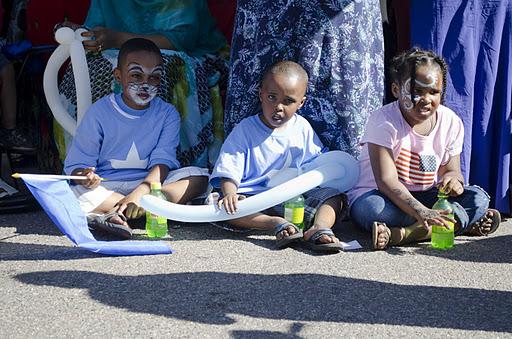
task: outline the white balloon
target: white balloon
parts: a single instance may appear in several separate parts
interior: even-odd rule
[[[82,27],[80,28],[79,28],[74,32],[75,36],[75,40],[82,41],[86,40],[90,40],[91,39],[90,37],[86,37],[82,36],[82,33],[87,32],[88,32],[88,30]]]
[[[92,98],[89,74],[85,52],[78,31],[84,31],[80,29],[75,32],[70,27],[63,27],[58,29],[55,34],[55,38],[60,44],[52,54],[49,59],[44,72],[43,81],[43,87],[46,99],[51,110],[55,118],[64,129],[69,133],[74,136],[78,125],[83,117],[83,116],[92,103]],[[75,79],[75,83],[77,99],[77,121],[70,116],[64,106],[61,100],[58,89],[58,72],[68,57],[71,57],[71,62]]]
[[[92,103],[92,95],[89,74],[85,52],[82,42],[77,39],[70,44],[70,55],[72,63],[74,76],[77,100],[77,126],[79,125],[85,113]]]
[[[337,189],[341,192],[347,191],[355,185],[359,176],[359,169],[357,160],[349,154],[345,152],[336,150],[338,151],[332,151],[322,154],[309,163],[305,165],[300,169],[294,168],[286,168],[273,175],[269,180],[266,187],[274,187],[294,178],[300,174],[318,167],[326,163],[333,163],[339,168],[339,179],[332,180],[321,184],[320,187],[331,187]],[[352,169],[355,168],[356,170],[347,171],[347,169]]]
[[[216,204],[199,206],[174,204],[150,195],[144,195],[141,199],[141,206],[150,212],[171,220],[186,222],[211,222],[228,220],[242,217],[253,214],[279,204],[298,195],[330,182],[338,184],[346,190],[350,189],[356,182],[359,175],[359,168],[357,162],[352,156],[340,151],[332,151],[317,157],[316,161],[308,165],[306,172],[268,190],[238,202],[238,212],[234,214],[228,214],[224,208],[219,208]]]
[[[52,54],[49,59],[43,75],[43,88],[47,102],[57,122],[67,131],[72,135],[75,135],[76,125],[76,121],[68,114],[61,101],[58,90],[58,73],[61,66],[69,57],[69,49],[64,45],[59,45]]]
[[[75,33],[74,32],[71,28],[67,27],[60,27],[55,33],[55,39],[58,43],[63,45],[67,45],[71,44],[75,37]]]

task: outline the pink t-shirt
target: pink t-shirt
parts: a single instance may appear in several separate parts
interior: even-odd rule
[[[360,175],[358,182],[348,194],[351,203],[358,197],[366,192],[377,188],[370,162],[367,143],[379,145],[391,149],[399,179],[409,191],[422,191],[427,190],[437,183],[437,173],[440,166],[446,164],[452,156],[462,153],[463,135],[463,124],[460,118],[450,109],[442,105],[438,107],[436,124],[428,136],[424,136],[415,132],[403,117],[399,109],[398,100],[373,112],[369,118],[366,128],[366,132],[361,141],[363,149],[359,159]]]

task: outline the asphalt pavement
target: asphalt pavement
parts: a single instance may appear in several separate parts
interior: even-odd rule
[[[453,250],[443,251],[431,249],[428,243],[376,252],[369,249],[369,235],[357,231],[348,223],[337,224],[335,231],[342,241],[358,240],[363,246],[362,250],[329,255],[319,255],[301,247],[275,250],[272,235],[257,233],[234,233],[205,224],[182,224],[170,229],[173,238],[166,239],[176,252],[168,255],[120,257],[102,256],[78,249],[56,228],[41,210],[0,216],[0,338],[134,337],[201,338],[297,338],[350,337],[451,337],[512,338],[512,222],[505,221],[496,233],[488,237],[459,237]],[[143,230],[135,230],[139,238],[144,238]]]

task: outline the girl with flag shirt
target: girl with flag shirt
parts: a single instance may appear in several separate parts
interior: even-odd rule
[[[374,249],[384,249],[389,246],[430,239],[432,225],[446,225],[450,222],[455,222],[455,234],[486,235],[494,232],[500,224],[500,215],[497,210],[489,209],[489,195],[479,186],[465,186],[460,167],[460,157],[464,133],[462,121],[452,110],[441,104],[446,86],[447,66],[443,59],[431,52],[414,48],[394,58],[391,67],[392,91],[397,100],[377,110],[370,116],[362,139],[363,151],[359,160],[361,173],[358,183],[349,193],[352,218],[359,227],[372,232]],[[446,211],[437,211],[430,208],[435,202],[440,189],[449,194],[455,220],[451,219]]]

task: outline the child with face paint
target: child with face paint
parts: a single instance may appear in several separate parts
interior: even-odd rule
[[[241,121],[228,136],[224,143],[210,179],[212,187],[222,190],[222,197],[218,202],[219,208],[223,208],[230,214],[236,213],[238,201],[245,198],[245,194],[251,195],[270,189],[266,186],[270,172],[287,168],[299,168],[319,155],[325,150],[323,145],[307,120],[296,113],[304,104],[308,78],[306,71],[299,64],[289,61],[282,61],[270,66],[263,76],[259,93],[261,108],[260,112]],[[284,218],[282,205],[275,206],[259,213],[231,220],[227,223],[240,228],[249,228],[273,231],[276,236],[276,244],[279,249],[295,243],[304,240],[306,245],[314,250],[324,252],[338,252],[343,248],[331,229],[343,211],[345,195],[333,188],[316,188],[304,193],[305,201],[304,232]]]
[[[150,192],[151,182],[162,182],[162,191],[170,202],[185,203],[206,191],[208,170],[194,167],[181,168],[176,156],[176,151],[179,141],[180,118],[176,108],[157,97],[160,82],[163,75],[162,60],[159,48],[149,40],[141,38],[135,38],[124,43],[119,51],[118,64],[114,71],[114,76],[124,89],[121,94],[112,94],[99,100],[93,104],[85,115],[77,130],[74,140],[65,160],[64,169],[67,174],[86,176],[85,180],[77,180],[72,188],[79,200],[81,208],[87,215],[89,226],[94,229],[108,232],[123,238],[131,238],[132,231],[126,220],[138,218],[146,213],[139,205],[140,197]],[[104,182],[100,178],[109,179]]]
[[[360,158],[360,178],[355,187],[349,192],[350,210],[351,217],[355,224],[364,230],[372,232],[373,248],[377,249],[430,239],[432,225],[448,225],[448,222],[455,222],[455,234],[486,235],[494,232],[500,224],[500,215],[497,210],[489,209],[489,196],[482,188],[464,184],[460,163],[464,131],[462,121],[453,111],[441,104],[446,86],[447,65],[442,58],[431,52],[414,48],[395,57],[391,65],[392,91],[397,100],[373,112],[368,121],[365,134],[361,141],[363,148]],[[455,220],[450,219],[445,211],[431,210],[440,189],[449,194]]]

